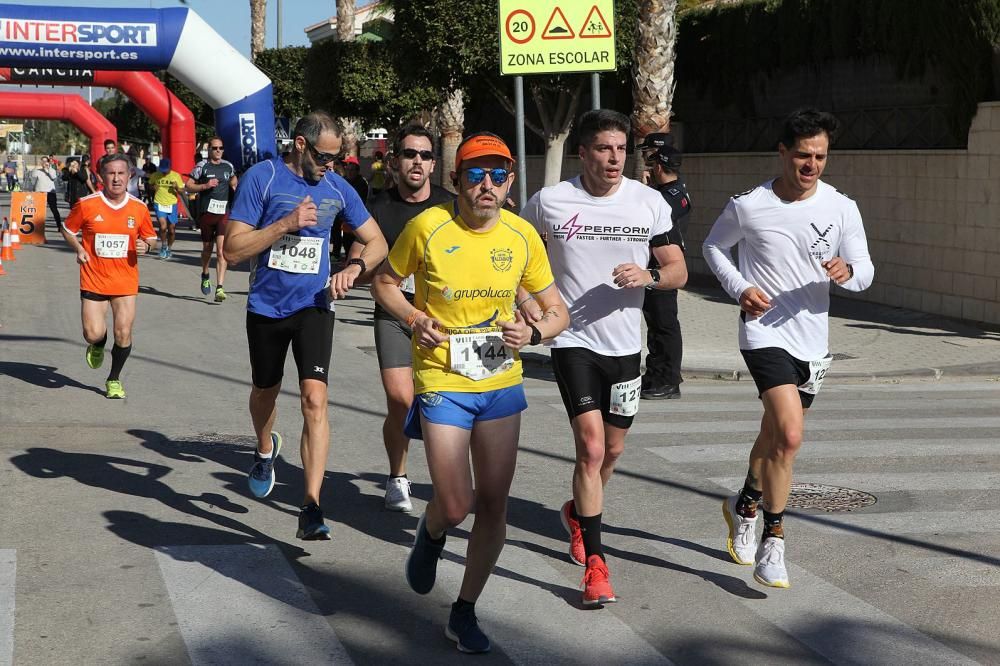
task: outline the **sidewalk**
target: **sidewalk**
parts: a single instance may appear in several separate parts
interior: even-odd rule
[[[962,377],[990,377],[1000,379],[1000,331],[984,329],[972,323],[834,296],[831,304],[830,349],[836,358],[829,374],[837,377],[885,381],[897,379],[952,379]],[[702,378],[751,381],[737,346],[737,306],[710,276],[692,275],[687,286],[679,295],[679,310],[684,340],[683,373],[686,379]],[[5,314],[29,311],[37,306],[34,289],[56,286],[62,290],[73,283],[77,269],[71,260],[44,261],[45,266],[38,266],[42,254],[35,248],[23,253],[24,260],[8,267],[8,276],[0,277],[0,328]],[[346,319],[338,327],[337,344],[371,345],[369,325],[349,327],[345,311],[338,319]],[[548,363],[549,348],[535,347],[525,353],[525,363]],[[351,297],[357,299],[358,314],[371,314],[367,289],[356,289]],[[48,235],[50,244],[65,250],[65,244],[54,231],[50,217]],[[228,286],[243,288],[245,278],[234,271]],[[1,193],[0,200],[4,215],[9,211],[9,195]],[[143,284],[150,284],[151,276],[144,267]],[[197,244],[184,244],[185,248],[196,250]]]

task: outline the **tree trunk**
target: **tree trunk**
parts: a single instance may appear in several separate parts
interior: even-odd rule
[[[359,138],[361,137],[363,130],[360,123],[357,119],[342,117],[340,119],[344,127],[344,131],[342,150],[345,155],[359,156]]]
[[[676,16],[677,0],[640,0],[633,68],[633,96],[634,104],[632,118],[633,140],[639,145],[648,134],[655,132],[669,132],[672,101],[675,87],[674,74],[675,50],[677,31]],[[633,177],[638,180],[642,179],[644,168],[643,159],[635,159]]]
[[[353,41],[355,37],[354,32],[356,0],[336,0],[337,20],[337,37],[338,41]]]
[[[464,97],[461,89],[457,89],[450,92],[444,102],[437,108],[437,123],[441,133],[441,151],[440,176],[442,186],[450,191],[455,192],[450,173],[455,170],[455,159],[458,146],[461,142],[464,129]]]
[[[548,186],[556,184],[561,180],[561,171],[565,149],[565,143],[569,135],[569,130],[549,136],[546,140],[544,170],[544,181],[543,186]],[[522,206],[524,202],[519,202]]]
[[[261,52],[265,48],[266,26],[266,0],[250,0],[251,20],[251,60],[255,61],[257,54]]]

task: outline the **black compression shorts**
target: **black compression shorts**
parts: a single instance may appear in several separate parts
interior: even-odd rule
[[[636,379],[640,374],[640,354],[621,356],[605,356],[583,348],[552,348],[551,355],[556,379],[565,408],[570,419],[590,411],[601,410],[603,422],[625,430],[631,426],[634,416],[625,416],[611,413],[611,386]]]
[[[299,311],[287,317],[278,319],[247,312],[246,325],[253,384],[259,388],[269,388],[281,383],[289,343],[291,344],[300,382],[306,379],[314,379],[327,383],[331,357],[335,314],[327,309],[311,307]]]

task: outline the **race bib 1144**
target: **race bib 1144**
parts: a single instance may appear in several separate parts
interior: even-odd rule
[[[511,368],[515,363],[513,350],[505,345],[500,330],[492,330],[487,332],[452,334],[449,339],[450,345],[450,362],[452,371],[477,381],[499,374]]]

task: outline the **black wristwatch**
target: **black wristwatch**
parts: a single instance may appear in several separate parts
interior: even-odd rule
[[[660,272],[656,269],[647,269],[652,278],[653,282],[646,286],[647,289],[656,289],[658,284],[660,280]]]
[[[366,265],[364,261],[360,258],[353,258],[346,262],[346,266],[354,265],[358,265],[361,269],[361,274],[364,274],[366,271]]]
[[[542,337],[542,333],[532,324],[528,324],[532,331],[530,339],[529,344],[533,345],[537,345],[541,343]]]

